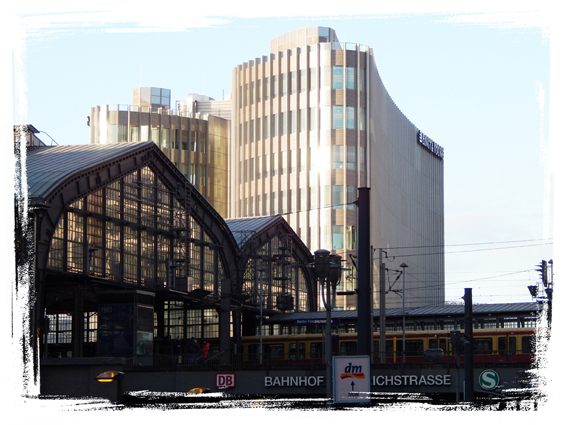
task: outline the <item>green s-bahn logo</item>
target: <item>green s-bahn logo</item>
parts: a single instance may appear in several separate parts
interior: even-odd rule
[[[499,375],[493,370],[484,370],[479,376],[479,383],[481,387],[485,390],[493,390],[498,386],[499,382]]]

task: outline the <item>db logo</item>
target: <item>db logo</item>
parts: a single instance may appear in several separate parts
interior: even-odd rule
[[[235,387],[235,374],[231,373],[218,373],[216,376],[216,387],[220,389]]]

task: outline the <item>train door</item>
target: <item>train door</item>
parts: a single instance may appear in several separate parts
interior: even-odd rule
[[[510,356],[516,354],[516,337],[512,336],[505,336],[501,337],[498,337],[498,355],[503,356]]]
[[[305,359],[305,343],[303,342],[293,342],[289,344],[289,359],[293,361],[301,361]]]

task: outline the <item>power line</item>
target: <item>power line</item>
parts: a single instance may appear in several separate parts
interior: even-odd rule
[[[381,249],[386,250],[401,249],[411,249],[434,248],[448,247],[469,246],[483,245],[498,244],[503,244],[512,243],[544,241],[553,240],[553,238],[547,238],[545,239],[531,239],[523,240],[503,241],[481,242],[474,243],[456,244],[446,245],[448,244],[440,245],[433,245],[413,246],[397,247],[393,247],[381,248]],[[380,248],[375,248],[375,249],[380,249]]]
[[[404,254],[392,256],[395,258],[403,258],[421,256],[434,255],[459,254],[464,253],[486,251],[490,251],[508,249],[522,248],[529,247],[547,245],[553,245],[553,242],[547,242],[542,244],[538,244],[522,245],[505,247],[493,248],[478,249],[457,251],[447,252],[421,253],[417,254]],[[377,257],[373,257],[373,261],[377,259]],[[412,247],[407,247],[404,249],[409,249]],[[436,246],[431,246],[432,249]],[[418,246],[413,248],[419,248]],[[420,248],[426,248],[425,246]],[[394,249],[393,247],[388,249]],[[403,249],[401,248],[395,248],[398,249]]]

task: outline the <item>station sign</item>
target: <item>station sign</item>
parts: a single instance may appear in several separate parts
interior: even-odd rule
[[[436,143],[422,132],[418,130],[417,133],[417,142],[439,158],[444,159],[444,148]]]
[[[326,318],[321,318],[323,319],[296,319],[296,325],[326,325]],[[337,318],[332,318],[331,320],[331,324],[334,325],[338,325],[341,321]]]
[[[482,389],[487,390],[493,390],[499,385],[500,379],[498,373],[493,370],[485,370],[479,374],[479,383]]]
[[[353,403],[370,402],[370,379],[371,375],[370,364],[370,356],[335,356],[333,359],[333,398],[335,403]]]

